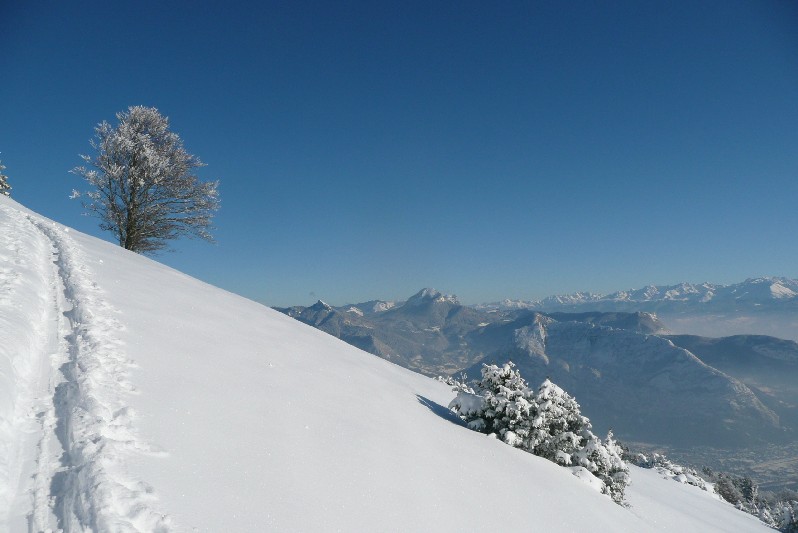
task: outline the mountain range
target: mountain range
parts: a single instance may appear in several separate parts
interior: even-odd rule
[[[670,311],[685,312],[699,309],[705,312],[713,312],[791,310],[798,311],[798,280],[782,277],[748,278],[740,283],[727,285],[704,283],[699,284],[683,283],[672,285],[650,285],[642,288],[619,291],[606,295],[584,292],[553,296],[538,300],[507,300],[475,306],[482,309],[531,309],[543,311],[574,311],[579,309],[602,311]]]
[[[586,311],[590,297],[561,300],[557,307],[549,301],[549,308],[581,310],[575,313],[558,310],[543,312],[527,306],[506,304],[470,307],[461,304],[456,297],[425,288],[403,302],[373,301],[336,307],[318,301],[314,306],[285,308],[278,310],[383,358],[428,375],[465,373],[476,378],[483,362],[514,361],[531,384],[549,377],[574,395],[600,430],[614,428],[616,434],[631,441],[676,447],[709,446],[728,448],[794,440],[798,423],[798,396],[794,382],[798,382],[798,343],[767,336],[742,335],[718,339],[686,335],[674,335],[659,313],[644,311]],[[795,300],[789,279],[763,278],[724,288],[705,284],[702,292],[689,284],[614,295],[613,301],[687,302],[694,306],[713,299],[719,304],[733,300],[777,306]]]
[[[675,333],[696,335],[708,337],[718,337],[742,334],[771,336],[798,341],[798,280],[784,277],[759,277],[728,285],[705,283],[698,284],[684,283],[673,285],[648,286],[642,288],[619,291],[606,295],[584,292],[549,297],[539,300],[530,301],[509,299],[498,302],[474,306],[483,310],[506,310],[529,309],[548,313],[557,311],[572,312],[599,311],[606,312],[633,312],[640,311],[654,313]]]
[[[350,344],[388,360],[428,375],[456,372],[470,365],[474,359],[465,338],[467,334],[490,323],[493,314],[484,311],[461,305],[455,296],[447,295],[433,289],[424,289],[403,302],[372,301],[362,304],[351,304],[339,307],[333,307],[321,301],[307,307],[276,308],[281,312],[333,335]]]

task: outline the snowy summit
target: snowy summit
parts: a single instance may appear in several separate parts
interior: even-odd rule
[[[502,530],[652,532],[767,531],[766,526],[707,492],[632,466],[627,508],[618,505],[564,468],[463,427],[445,407],[455,395],[449,387],[361,351],[278,312],[206,284],[139,255],[72,230],[28,210],[8,198],[0,197],[0,531],[137,531],[489,531]]]

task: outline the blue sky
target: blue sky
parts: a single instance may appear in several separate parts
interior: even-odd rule
[[[69,170],[79,164],[97,123],[132,105],[155,106],[168,117],[189,151],[207,163],[200,176],[221,181],[222,209],[216,218],[216,245],[184,240],[156,259],[219,286],[272,305],[307,304],[318,298],[337,304],[380,298],[404,298],[426,285],[457,294],[468,303],[587,290],[598,292],[684,281],[729,283],[760,275],[798,276],[798,4],[789,1],[723,2],[280,2],[3,2],[0,7],[0,151],[16,200],[44,215],[94,235],[103,236],[68,193],[83,184]]]

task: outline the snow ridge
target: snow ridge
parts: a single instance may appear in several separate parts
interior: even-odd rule
[[[629,305],[652,304],[688,305],[707,304],[723,305],[746,304],[760,305],[789,302],[798,298],[798,280],[784,277],[761,277],[747,279],[740,283],[728,285],[705,283],[698,284],[682,283],[675,285],[650,285],[637,289],[622,290],[609,294],[599,294],[587,292],[577,292],[572,294],[551,296],[538,300],[525,301],[508,299],[498,302],[476,305],[476,309],[530,309],[550,311],[570,309],[575,309],[581,306],[606,310],[629,310]]]
[[[66,380],[56,387],[55,400],[60,432],[57,432],[64,450],[62,482],[52,484],[56,499],[54,513],[64,531],[83,530],[128,532],[147,531],[165,532],[173,529],[170,518],[152,509],[151,504],[155,498],[152,488],[146,484],[129,478],[125,470],[125,458],[133,454],[159,454],[136,436],[132,422],[136,414],[126,405],[125,396],[136,392],[128,377],[129,369],[135,365],[126,358],[116,333],[124,327],[114,316],[115,312],[103,299],[101,289],[91,281],[93,277],[81,253],[67,233],[54,223],[28,216],[29,220],[52,242],[55,250],[55,260],[64,289],[64,298],[73,308],[64,312],[69,320],[68,361],[60,368]]]

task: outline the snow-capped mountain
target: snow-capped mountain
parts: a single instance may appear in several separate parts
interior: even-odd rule
[[[509,321],[514,315],[506,313],[487,312],[460,304],[457,296],[444,294],[434,289],[425,288],[404,301],[378,312],[363,312],[375,301],[364,304],[334,307],[321,301],[309,307],[298,306],[276,309],[300,321],[318,328],[364,350],[401,365],[431,376],[457,372],[469,366],[491,351],[473,349],[470,339],[479,331],[489,324]],[[559,320],[570,321],[576,320],[647,333],[665,333],[666,327],[654,315],[647,313],[601,313],[559,314],[555,313],[551,315]]]
[[[460,305],[459,301],[455,295],[446,295],[432,288],[425,288],[414,295],[407,300],[404,305],[413,307],[438,303],[447,303],[455,305]]]
[[[638,289],[625,290],[603,295],[586,292],[579,292],[568,295],[559,295],[533,301],[509,300],[475,306],[481,309],[530,309],[544,311],[571,311],[580,310],[617,311],[643,310],[656,311],[684,311],[698,309],[704,309],[716,311],[745,309],[755,306],[770,306],[778,310],[787,304],[792,309],[798,309],[798,280],[781,277],[762,277],[748,279],[740,283],[729,285],[720,285],[707,283],[697,284],[684,283],[668,286],[656,286],[652,285]]]
[[[153,261],[52,222],[0,196],[0,523],[0,529],[11,531],[355,531],[491,531],[518,528],[551,531],[768,531],[764,525],[708,492],[660,478],[657,472],[631,468],[632,485],[628,490],[629,509],[619,506],[561,467],[464,428],[442,407],[454,396],[447,386],[376,358],[268,308],[206,284]]]
[[[513,300],[477,305],[477,309],[491,311],[516,311],[520,309],[534,310],[546,313],[599,311],[606,312],[627,312],[642,311],[654,313],[667,324],[673,333],[715,337],[738,335],[765,335],[798,341],[798,280],[784,277],[761,277],[748,279],[740,283],[729,285],[684,283],[667,286],[651,286],[604,295],[585,292],[549,297],[534,301]]]
[[[373,311],[378,307],[374,303],[386,303],[378,300],[364,304],[347,305],[334,308],[320,301],[309,307],[295,306],[278,310],[305,323],[318,328],[362,349],[403,366],[431,375],[451,372],[464,368],[472,363],[474,358],[464,340],[464,335],[496,318],[485,313],[460,304],[456,296],[444,294],[434,289],[425,288],[403,302]],[[369,313],[362,309],[373,309]]]
[[[405,302],[401,302],[378,300],[372,300],[372,301],[354,304],[348,304],[342,307],[347,310],[351,310],[355,309],[366,315],[370,314],[374,314],[386,311],[404,303]]]

